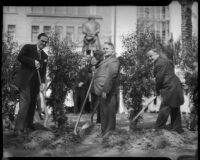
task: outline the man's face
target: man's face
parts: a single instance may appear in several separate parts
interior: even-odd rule
[[[154,62],[159,56],[157,53],[151,50],[151,51],[148,52],[147,55],[150,61]]]
[[[113,47],[107,44],[104,44],[103,46],[103,50],[105,54],[105,56],[109,56],[113,54]]]
[[[46,47],[47,41],[48,43],[48,38],[45,36],[41,36],[39,40],[38,38],[37,45],[40,50],[41,50]]]

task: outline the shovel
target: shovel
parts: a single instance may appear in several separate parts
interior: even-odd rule
[[[141,111],[136,115],[132,121],[133,122],[140,116],[151,103],[155,101],[156,97],[154,97],[147,105],[143,107]]]
[[[44,124],[43,122],[44,127],[47,127],[48,113],[46,105],[45,96],[45,95],[44,91],[40,91],[42,94],[44,102],[44,109],[45,115]],[[37,69],[37,71],[40,87],[42,82],[41,81],[41,77],[39,71],[39,69]]]
[[[88,89],[86,96],[83,103],[81,107],[81,109],[78,120],[76,122],[74,130],[74,134],[77,135],[77,130],[78,124],[80,121],[80,119],[82,115],[82,113],[84,109],[86,101],[90,92],[91,88],[94,78],[94,73]]]
[[[91,120],[83,125],[80,130],[80,134],[83,138],[84,133],[85,135],[86,130],[91,129],[94,125],[93,121],[93,117],[96,111],[99,104],[99,100],[98,99],[95,105],[94,109],[91,115]]]

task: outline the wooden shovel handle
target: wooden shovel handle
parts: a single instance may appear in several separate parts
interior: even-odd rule
[[[82,105],[81,109],[78,120],[76,122],[74,130],[74,134],[77,135],[77,127],[79,122],[82,115],[83,110],[87,99],[90,91],[91,89],[92,84],[94,79],[94,74],[90,83],[90,85],[87,92],[86,96]]]

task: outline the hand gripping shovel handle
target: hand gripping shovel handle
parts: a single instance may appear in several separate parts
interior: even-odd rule
[[[41,79],[40,72],[39,74],[39,69],[37,69],[38,78],[40,86],[42,84]],[[42,93],[44,97],[44,93],[42,91]]]
[[[154,97],[147,105],[143,107],[143,108],[137,115],[137,117],[136,115],[132,121],[133,122],[140,116],[149,105],[153,102],[156,97]]]
[[[39,71],[39,69],[36,69],[37,71],[39,83],[41,86],[41,77]]]
[[[74,132],[75,135],[77,135],[77,127],[79,122],[82,115],[83,110],[87,99],[92,85],[94,78],[94,74],[90,83],[90,85],[87,92],[86,96],[82,105],[81,109],[78,120],[77,121],[75,125]]]
[[[46,128],[46,124],[48,117],[48,112],[46,106],[45,97],[44,92],[39,91],[41,92],[43,97],[44,97],[44,103],[45,107],[44,108],[46,117],[45,118],[44,125]],[[40,86],[42,84],[41,79],[40,72],[39,74],[39,69],[36,69],[37,71],[38,78]]]

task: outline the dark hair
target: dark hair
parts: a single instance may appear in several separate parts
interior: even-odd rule
[[[114,49],[114,47],[113,43],[109,42],[104,42],[104,44],[106,44],[110,46]]]
[[[40,33],[37,37],[39,39],[43,36],[48,38],[47,34],[44,33]]]
[[[146,53],[148,54],[149,51],[151,51],[155,52],[161,57],[165,59],[169,59],[166,54],[165,51],[166,53],[166,49],[162,46],[158,47],[152,49],[149,49]]]
[[[151,51],[155,52],[159,55],[160,55],[159,50],[156,48],[151,49],[149,48],[146,53],[147,54]]]

